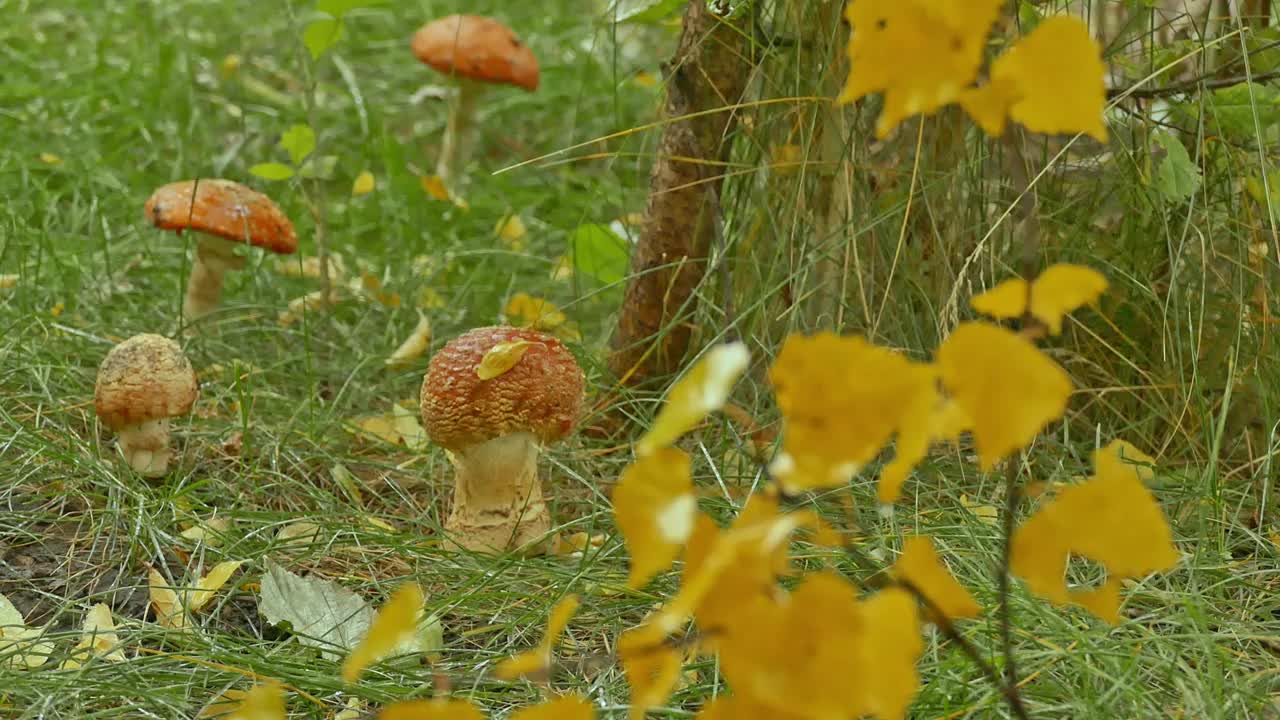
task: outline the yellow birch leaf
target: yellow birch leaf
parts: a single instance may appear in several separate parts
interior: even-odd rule
[[[50,309],[50,315],[55,318],[60,317],[64,313],[65,309],[65,302],[56,302]]]
[[[1120,581],[1116,578],[1110,578],[1096,589],[1088,590],[1074,590],[1069,593],[1069,602],[1080,606],[1108,624],[1117,624],[1121,621],[1120,609],[1121,603],[1120,592]]]
[[[389,444],[398,444],[401,440],[394,418],[386,414],[380,414],[356,419],[353,424],[361,431],[366,434],[377,438]]]
[[[984,132],[993,137],[1001,136],[1006,126],[1010,108],[1018,96],[1017,89],[1008,78],[1001,81],[992,81],[978,87],[964,89],[959,97],[958,102],[962,108]]]
[[[342,679],[348,684],[356,682],[364,670],[398,648],[418,632],[418,621],[422,611],[424,600],[422,591],[416,583],[409,582],[396,591],[375,616],[366,636],[351,652],[344,661],[342,669]]]
[[[352,186],[352,196],[358,196],[368,194],[374,190],[376,183],[374,175],[370,171],[364,170],[355,179]]]
[[[595,716],[595,710],[588,700],[580,696],[574,695],[568,695],[518,710],[510,716],[510,720],[592,720]]]
[[[876,128],[877,137],[883,138],[902,120],[914,114],[929,114],[958,99],[962,90],[972,84],[982,62],[987,36],[1003,5],[1001,0],[853,0],[846,9],[846,16],[853,28],[847,51],[851,66],[846,85],[837,101],[847,104],[873,92],[884,92],[884,103]]]
[[[212,547],[220,547],[223,543],[223,539],[232,526],[232,519],[226,515],[212,517],[207,520],[199,521],[179,535],[185,539]]]
[[[636,444],[637,455],[642,457],[660,448],[670,445],[682,435],[697,426],[707,415],[723,406],[736,382],[745,370],[750,359],[749,352],[744,343],[736,342],[716,346],[706,353],[703,358],[670,388],[666,401],[649,429]]]
[[[1037,277],[1032,286],[1031,313],[1045,323],[1052,335],[1060,334],[1064,316],[1085,305],[1094,303],[1107,288],[1107,280],[1102,274],[1086,266],[1058,263],[1047,268]]]
[[[1020,317],[1025,314],[1028,300],[1028,289],[1026,281],[1021,278],[1010,278],[998,284],[992,288],[972,298],[970,304],[974,310],[985,315],[999,319],[1011,319]]]
[[[121,647],[110,608],[106,604],[98,603],[90,608],[83,621],[81,638],[69,656],[61,665],[61,669],[73,669],[81,667],[95,657],[111,662],[124,662],[126,658]]]
[[[429,438],[421,424],[417,413],[397,403],[393,405],[392,412],[394,427],[407,449],[414,451],[420,451],[426,448],[429,443]]]
[[[273,682],[257,685],[245,694],[238,707],[229,714],[225,716],[226,720],[285,720],[287,716],[285,700],[283,690],[279,683]]]
[[[423,189],[428,195],[437,200],[444,201],[449,201],[451,196],[442,178],[436,175],[429,176],[420,176],[420,183]]]
[[[39,157],[40,161],[48,165],[60,165],[63,161],[61,157],[53,153],[47,152],[40,152]]]
[[[242,561],[224,561],[216,565],[203,577],[197,583],[197,590],[188,598],[187,609],[191,612],[199,612],[228,581],[235,572],[242,565]]]
[[[499,220],[494,229],[495,234],[510,250],[518,252],[524,250],[525,246],[523,241],[527,233],[526,227],[520,215],[512,214],[506,216]]]
[[[664,704],[678,681],[683,662],[680,652],[669,646],[663,645],[653,646],[647,644],[644,637],[632,631],[622,633],[618,641],[618,655],[630,689],[629,720],[643,720],[647,711]]]
[[[567,320],[567,316],[554,304],[544,299],[531,296],[523,292],[518,292],[512,296],[504,309],[504,313],[511,324],[520,327],[525,327],[547,331],[552,331],[562,326]]]
[[[691,460],[685,452],[676,448],[663,447],[629,465],[623,472],[613,494],[614,515],[630,557],[629,588],[639,588],[657,574],[669,568],[693,531],[697,508],[691,474]]]
[[[495,673],[500,679],[509,680],[526,675],[544,673],[549,669],[551,662],[551,655],[562,634],[579,606],[580,600],[576,594],[570,594],[561,599],[552,609],[546,630],[539,645],[534,649],[503,660],[495,669]]]
[[[956,580],[942,563],[936,552],[931,539],[926,536],[911,536],[904,541],[901,555],[894,564],[892,571],[895,576],[910,583],[927,598],[949,619],[972,618],[979,616],[980,608],[972,595]]]
[[[385,707],[377,716],[378,720],[485,720],[484,716],[478,708],[466,700],[443,699],[401,701]]]
[[[867,691],[857,708],[860,714],[881,718],[903,718],[919,687],[919,677],[915,666],[924,648],[915,599],[901,588],[888,588],[859,603],[859,608],[865,635],[862,639],[864,662],[862,680]]]
[[[525,340],[499,342],[488,350],[475,370],[478,379],[487,380],[495,378],[505,373],[518,364],[529,347],[535,343]]]
[[[789,335],[769,373],[783,418],[783,447],[769,468],[785,491],[792,493],[844,484],[879,452],[895,433],[900,434],[896,457],[881,479],[880,497],[885,503],[896,500],[907,474],[927,451],[929,419],[938,403],[935,368],[911,361],[899,353],[872,344],[858,336],[841,337],[827,332],[808,337]]]
[[[971,421],[974,438],[982,470],[987,472],[1003,457],[1027,446],[1046,425],[1062,416],[1071,392],[1071,384],[1066,372],[1028,340],[1000,327],[985,323],[962,323],[938,349],[936,361],[940,369],[944,386]]]
[[[348,697],[342,709],[335,713],[332,720],[360,720],[367,716],[365,703],[357,697]]]
[[[992,63],[990,75],[993,83],[1004,84],[1013,89],[1014,98],[1009,111],[1010,117],[1031,131],[1049,134],[1083,132],[1104,143],[1107,138],[1107,130],[1103,121],[1106,94],[1100,46],[1090,35],[1082,19],[1068,15],[1055,15],[1044,20],[1029,34],[1022,38]]]
[[[387,367],[400,367],[409,365],[415,360],[423,355],[429,347],[431,338],[431,325],[428,317],[420,313],[418,322],[412,332],[384,362]]]
[[[6,596],[0,593],[0,666],[17,669],[30,669],[40,667],[47,662],[54,648],[53,643],[39,640],[44,634],[44,629],[27,627],[21,614]]]
[[[175,591],[157,570],[152,567],[149,571],[149,598],[158,622],[163,626],[174,629],[186,629],[190,627],[190,617],[183,605],[179,596]]]
[[[989,525],[995,525],[998,520],[998,511],[994,506],[975,503],[965,494],[960,495],[960,505],[973,514],[979,521]]]

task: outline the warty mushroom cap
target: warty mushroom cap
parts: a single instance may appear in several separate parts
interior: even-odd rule
[[[515,33],[496,19],[476,15],[451,15],[428,23],[417,31],[412,40],[412,50],[417,58],[441,73],[489,83],[515,85],[535,92],[539,83],[539,68],[537,60],[530,48],[522,43]]]
[[[112,348],[99,367],[95,390],[95,406],[98,416],[113,430],[150,421],[185,415],[190,411],[198,395],[198,382],[193,368],[177,343],[163,336],[152,334],[140,334],[130,338]]]
[[[200,179],[171,183],[158,188],[145,203],[144,212],[147,220],[160,229],[181,231],[188,229],[220,237],[235,242],[245,242],[283,255],[296,252],[298,242],[292,223],[279,207],[267,196],[239,183],[224,179]]]
[[[581,412],[584,390],[584,375],[571,352],[555,337],[533,330],[502,326],[475,328],[450,341],[431,359],[421,390],[421,408],[424,427],[431,440],[446,449],[454,451],[512,433],[529,432],[545,444],[557,441],[569,433]],[[497,377],[483,381],[477,374],[477,369],[486,354],[497,344],[518,341],[531,343],[515,365]]]

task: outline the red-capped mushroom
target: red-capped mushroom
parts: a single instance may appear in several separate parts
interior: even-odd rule
[[[449,451],[455,470],[455,489],[452,510],[444,526],[454,543],[472,551],[493,552],[522,548],[527,552],[543,552],[551,524],[538,477],[537,459],[541,446],[561,440],[572,430],[582,408],[584,383],[583,373],[572,354],[558,339],[537,331],[507,327],[481,327],[453,339],[431,359],[420,394],[423,424],[431,440]],[[520,343],[521,355],[496,375],[480,369],[486,357],[496,348],[510,348]]]
[[[449,186],[454,175],[465,168],[469,157],[476,102],[488,84],[507,84],[535,91],[539,83],[539,65],[531,49],[522,43],[516,34],[503,24],[491,18],[473,15],[451,15],[428,23],[418,30],[412,39],[412,51],[418,59],[438,71],[455,79],[458,86],[458,94],[451,109],[437,167],[437,175]]]
[[[199,179],[172,183],[156,189],[144,206],[145,218],[158,228],[178,231],[191,230],[203,233],[198,243],[184,302],[184,315],[191,321],[205,315],[218,305],[226,271],[242,269],[246,263],[245,257],[236,254],[237,247],[246,243],[280,254],[291,254],[297,250],[297,238],[291,221],[269,197],[233,181],[220,179]]]
[[[197,379],[194,370],[178,344],[163,336],[141,333],[113,347],[99,367],[95,389],[95,410],[102,421],[118,435],[118,446],[127,463],[140,474],[147,477],[158,477],[166,473],[171,453],[169,447],[169,418],[186,415],[191,409],[198,395]]]

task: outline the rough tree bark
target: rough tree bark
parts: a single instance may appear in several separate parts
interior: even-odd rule
[[[727,160],[737,113],[729,109],[664,124],[651,177],[644,224],[631,258],[631,271],[613,340],[609,367],[623,385],[635,386],[676,371],[687,352],[692,333],[693,296],[704,277],[714,235],[723,167],[715,162]],[[705,0],[692,0],[684,14],[682,30],[674,56],[663,68],[667,81],[663,117],[671,120],[737,103],[743,93],[751,64],[747,60],[749,31],[709,9]]]

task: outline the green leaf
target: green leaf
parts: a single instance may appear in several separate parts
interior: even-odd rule
[[[629,260],[629,246],[627,241],[617,235],[606,226],[598,224],[585,224],[580,226],[571,234],[570,241],[573,253],[573,262],[576,271],[590,276],[604,284],[612,284],[620,281],[627,275]]]
[[[313,60],[317,59],[339,42],[343,33],[343,24],[339,18],[312,21],[303,31],[303,41]]]
[[[1216,90],[1211,95],[1208,102],[1210,116],[1222,134],[1235,139],[1253,139],[1256,135],[1253,110],[1256,103],[1259,123],[1264,132],[1280,120],[1280,90],[1263,84],[1240,83],[1236,85]],[[1190,109],[1193,115],[1198,111],[1198,103],[1194,103]]]
[[[620,13],[615,21],[620,24],[625,23],[641,23],[656,24],[671,18],[681,10],[688,0],[648,0],[638,6]]]
[[[383,4],[383,0],[318,0],[316,6],[316,10],[330,15],[339,19],[348,12],[352,10],[379,5]]]
[[[299,169],[298,173],[301,177],[309,179],[317,178],[323,180],[328,180],[333,178],[338,161],[338,157],[334,155],[312,156],[309,161]]]
[[[249,170],[250,174],[264,179],[273,181],[289,179],[294,175],[294,169],[287,165],[281,163],[271,162],[255,164]]]
[[[300,124],[295,124],[282,134],[279,146],[288,152],[292,163],[295,167],[301,165],[316,147],[316,137],[314,132],[308,125]]]
[[[1153,183],[1162,196],[1171,201],[1185,201],[1194,195],[1201,185],[1201,178],[1199,169],[1191,159],[1181,141],[1171,133],[1162,131],[1155,134],[1155,141],[1167,151],[1165,156],[1156,168]]]

